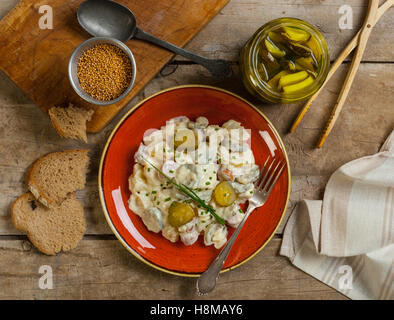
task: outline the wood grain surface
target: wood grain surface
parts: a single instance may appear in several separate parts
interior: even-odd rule
[[[102,107],[90,104],[81,99],[72,88],[68,78],[67,69],[69,58],[76,47],[90,37],[79,25],[77,19],[77,9],[82,0],[65,1],[61,0],[21,0],[0,22],[0,68],[45,112],[54,105],[66,105],[70,102],[95,110],[92,120],[88,124],[88,131],[96,132],[102,129],[157,73],[172,56],[171,52],[145,42],[137,40],[131,40],[127,42],[134,55],[137,66],[137,74],[135,84],[132,90],[125,99],[113,105]],[[183,46],[230,0],[170,0],[166,1],[148,0],[141,1],[135,0],[120,0],[119,2],[130,8],[136,16],[139,27],[145,31],[179,46]],[[53,11],[53,30],[39,28],[40,15],[38,10],[41,5],[49,5]]]
[[[159,299],[254,299],[258,297],[262,299],[344,299],[344,296],[333,290],[327,290],[327,287],[291,265],[285,257],[277,257],[277,252],[280,246],[280,239],[273,239],[263,252],[250,262],[232,271],[222,274],[216,290],[209,297],[198,297],[195,292],[195,279],[167,275],[151,268],[140,262],[128,253],[117,240],[83,240],[76,249],[58,256],[54,259],[40,254],[27,240],[0,241],[0,299]],[[42,265],[52,266],[54,277],[52,290],[41,290],[37,284],[41,275],[37,272]],[[15,263],[15,267],[11,271],[8,267],[9,262]]]
[[[265,23],[273,19],[285,17],[295,17],[308,21],[319,29],[325,37],[329,48],[331,60],[335,59],[358,31],[362,25],[369,2],[365,0],[297,0],[293,1],[287,0],[266,0],[262,1],[250,0],[231,0],[230,4],[225,7],[216,18],[202,30],[196,36],[185,48],[209,57],[221,58],[237,62],[240,49],[256,30]],[[363,57],[363,61],[374,62],[394,62],[394,43],[391,38],[394,31],[394,8],[388,10],[375,26],[369,41],[367,49]],[[339,29],[339,18],[343,15],[338,12],[340,7],[346,5],[352,9],[353,29]]]
[[[342,65],[316,101],[294,134],[287,133],[302,104],[288,105],[269,105],[260,103],[248,94],[240,82],[237,67],[237,54],[239,49],[258,27],[272,18],[283,16],[300,17],[319,25],[328,42],[333,57],[342,50],[361,24],[368,2],[356,0],[345,1],[353,8],[354,30],[342,30],[338,29],[339,7],[345,3],[341,0],[294,0],[270,1],[232,0],[186,47],[208,56],[228,59],[233,62],[235,73],[232,78],[221,81],[212,78],[202,67],[188,63],[178,57],[164,67],[114,119],[103,131],[88,135],[88,145],[58,137],[48,118],[5,74],[0,72],[0,299],[83,298],[87,299],[108,298],[132,299],[141,297],[153,299],[198,299],[194,294],[194,280],[171,276],[149,268],[129,254],[116,240],[107,226],[98,201],[97,186],[97,173],[99,158],[107,137],[119,118],[137,102],[155,92],[176,85],[197,83],[217,86],[234,92],[251,101],[263,111],[278,130],[287,149],[292,169],[292,191],[286,216],[272,241],[255,257],[241,267],[223,275],[221,282],[212,297],[222,299],[344,299],[342,295],[292,266],[286,259],[278,255],[284,225],[295,204],[302,199],[322,199],[325,186],[332,173],[340,166],[354,159],[376,153],[394,125],[394,103],[393,9],[389,10],[376,26],[369,40],[363,59],[340,118],[322,149],[314,149],[322,128],[330,113],[330,107],[334,104],[349,66],[348,61]],[[47,152],[86,146],[91,149],[92,160],[86,189],[77,196],[84,202],[88,225],[87,235],[75,250],[52,257],[44,256],[31,247],[25,236],[14,229],[10,221],[10,205],[18,195],[26,191],[23,181],[27,166]],[[39,267],[45,263],[54,267],[55,282],[53,290],[38,290]],[[0,0],[0,18],[16,4],[16,0]]]

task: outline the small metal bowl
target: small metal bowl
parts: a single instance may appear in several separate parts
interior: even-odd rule
[[[133,55],[130,49],[122,42],[118,40],[113,38],[101,37],[94,37],[84,42],[75,49],[69,61],[68,67],[68,71],[69,79],[73,88],[78,95],[83,99],[88,102],[92,104],[104,106],[113,104],[118,102],[125,98],[131,90],[134,84],[136,76],[136,63]],[[83,53],[87,50],[99,44],[110,44],[115,46],[121,49],[129,58],[131,62],[132,66],[132,78],[130,83],[128,87],[120,96],[115,99],[108,101],[104,101],[98,100],[94,98],[90,95],[81,87],[77,74],[77,70],[79,61]]]

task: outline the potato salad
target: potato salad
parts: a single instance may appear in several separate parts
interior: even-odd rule
[[[251,137],[250,131],[234,120],[230,120],[221,125],[210,125],[206,117],[198,117],[194,122],[183,116],[166,121],[166,125],[158,129],[150,129],[146,131],[138,150],[134,155],[135,161],[132,174],[129,178],[129,186],[131,193],[129,200],[129,208],[140,217],[150,232],[161,233],[163,237],[172,242],[182,241],[184,245],[193,245],[201,235],[206,246],[213,246],[219,250],[227,241],[228,227],[236,228],[245,216],[240,206],[253,196],[255,182],[259,176],[259,168],[256,164],[250,145]],[[217,215],[225,221],[224,225],[207,210],[178,189],[168,178],[192,191],[215,211]],[[152,165],[160,169],[162,173],[154,169]]]

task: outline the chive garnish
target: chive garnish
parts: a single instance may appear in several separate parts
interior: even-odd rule
[[[225,221],[219,216],[217,215],[216,211],[212,207],[205,203],[205,201],[198,196],[193,190],[184,184],[180,185],[175,182],[174,180],[169,177],[158,168],[146,159],[144,157],[144,160],[164,177],[168,180],[167,184],[171,183],[180,191],[186,195],[190,198],[196,203],[200,205],[208,211],[211,215],[215,217],[215,218],[220,224],[225,225]],[[159,205],[159,202],[156,204]]]

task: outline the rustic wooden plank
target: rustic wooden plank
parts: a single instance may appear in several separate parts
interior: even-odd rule
[[[1,19],[17,4],[19,0],[2,0],[0,3],[0,19]]]
[[[297,185],[299,190],[306,189],[299,193],[292,192],[286,216],[278,230],[281,233],[289,215],[297,202],[302,199],[322,199],[325,185],[332,173],[343,164],[360,157],[376,153],[393,128],[394,120],[394,114],[392,104],[394,100],[394,64],[387,64],[363,63],[360,67],[346,104],[338,121],[322,149],[314,149],[338,95],[349,64],[342,65],[327,85],[319,97],[314,103],[298,129],[292,134],[288,133],[290,126],[304,103],[285,105],[274,105],[264,104],[249,94],[240,83],[236,72],[232,79],[224,80],[217,80],[212,78],[201,68],[197,66],[179,66],[177,71],[165,78],[158,78],[147,85],[144,91],[145,96],[156,92],[168,81],[168,86],[179,85],[186,83],[200,83],[220,87],[236,93],[258,106],[267,116],[277,129],[282,137],[290,159],[293,187]],[[178,76],[179,69],[183,70],[183,76]]]
[[[371,37],[363,61],[387,62],[385,64],[363,63],[341,117],[322,150],[313,148],[340,88],[347,66],[343,65],[313,106],[296,132],[288,136],[287,130],[302,105],[264,105],[249,95],[240,83],[238,75],[224,81],[213,79],[201,67],[192,65],[167,66],[162,74],[174,73],[167,76],[156,76],[108,127],[98,134],[89,134],[89,145],[59,138],[47,118],[4,74],[0,72],[0,299],[43,299],[47,298],[72,299],[84,298],[89,299],[107,298],[120,299],[197,299],[193,289],[196,280],[171,276],[152,269],[132,256],[115,240],[95,240],[96,236],[88,236],[71,252],[49,258],[37,252],[28,241],[15,240],[12,235],[18,235],[15,239],[21,239],[20,233],[12,227],[9,216],[10,205],[17,196],[26,191],[23,181],[27,166],[37,158],[49,152],[78,147],[89,147],[93,158],[86,188],[77,195],[85,204],[89,235],[111,234],[100,208],[97,192],[97,171],[99,157],[107,136],[116,122],[132,105],[154,92],[174,85],[194,83],[214,85],[237,93],[259,106],[277,128],[284,140],[292,166],[292,190],[288,211],[278,231],[280,233],[289,214],[301,198],[321,199],[327,180],[337,167],[353,159],[376,152],[393,126],[394,116],[392,105],[394,94],[393,64],[394,52],[392,39],[394,10],[390,9],[376,27]],[[209,57],[218,57],[236,61],[240,48],[259,26],[276,17],[289,16],[300,17],[318,26],[327,39],[332,57],[336,56],[361,25],[368,1],[350,0],[345,2],[354,10],[354,30],[338,30],[338,8],[345,3],[340,0],[279,0],[254,1],[250,0],[232,0],[224,10],[188,45],[189,49]],[[342,295],[295,268],[283,257],[277,255],[281,240],[275,237],[256,257],[236,270],[222,275],[216,291],[207,298],[230,299],[344,299]],[[52,266],[55,278],[54,290],[39,290],[38,285],[38,268],[45,264]],[[1,0],[0,6],[1,19],[19,0]]]
[[[350,0],[345,3],[341,0],[324,0],[320,1],[306,0],[283,0],[279,1],[273,0],[258,1],[248,0],[231,0],[229,4],[185,47],[190,50],[208,57],[218,57],[237,61],[240,48],[260,26],[273,19],[287,16],[301,18],[318,27],[327,40],[332,58],[333,60],[356,33],[361,26],[367,6],[367,1]],[[391,37],[394,31],[393,21],[394,15],[394,10],[390,9],[374,28],[366,51],[363,58],[364,61],[394,61],[394,46]],[[340,30],[338,23],[340,15],[337,10],[343,5],[349,5],[353,10],[353,30]],[[0,5],[0,19],[9,11],[14,7],[18,0],[1,0]],[[183,59],[177,55],[176,59]]]
[[[297,202],[303,198],[322,199],[324,187],[330,175],[341,165],[351,160],[376,152],[392,128],[394,121],[394,115],[391,102],[394,101],[394,64],[367,64],[362,64],[347,103],[336,126],[322,149],[313,149],[340,88],[340,84],[348,66],[343,65],[313,106],[295,133],[291,135],[287,133],[293,119],[302,105],[264,105],[248,94],[239,82],[237,74],[234,78],[223,81],[212,79],[206,71],[196,65],[180,65],[173,74],[165,77],[159,76],[154,79],[129,106],[130,107],[143,98],[157,91],[171,86],[190,83],[199,83],[221,87],[239,94],[255,103],[269,118],[282,136],[287,149],[291,165],[293,188],[286,217],[277,232],[281,233],[288,216]],[[100,155],[106,139],[115,123],[116,119],[100,133],[90,134],[88,145],[70,140],[61,139],[56,133],[46,116],[35,107],[6,76],[0,74],[0,87],[6,88],[0,96],[0,234],[20,234],[12,227],[9,216],[11,203],[19,195],[26,190],[23,181],[26,169],[35,159],[47,153],[64,149],[87,147],[92,149],[92,163],[86,189],[77,196],[85,203],[88,224],[88,234],[111,233],[102,214],[97,193],[97,172]],[[175,66],[169,66],[163,73],[170,71]],[[121,112],[126,113],[128,107]]]
[[[195,279],[169,275],[153,269],[136,259],[115,240],[83,240],[74,250],[51,257],[40,254],[27,241],[15,240],[0,240],[0,299],[158,299],[239,299],[243,300],[250,299],[346,299],[343,295],[301,271],[293,267],[287,259],[278,255],[281,239],[274,239],[254,258],[238,268],[222,275],[214,292],[207,297],[198,297],[195,293]],[[53,272],[53,290],[43,290],[38,287],[38,282],[41,275],[38,271],[41,265],[50,265]]]
[[[31,0],[21,0],[0,22],[0,68],[45,112],[54,105],[67,105],[70,101],[95,111],[87,126],[88,132],[96,132],[101,130],[157,73],[173,56],[172,52],[143,41],[133,40],[127,43],[132,51],[138,66],[134,86],[125,99],[104,108],[87,102],[79,97],[70,85],[67,72],[69,59],[75,48],[90,37],[78,23],[76,13],[82,0],[67,1],[57,0],[47,0],[41,3]],[[147,32],[152,33],[167,41],[182,47],[193,38],[195,34],[209,22],[229,0],[173,0],[169,2],[164,2],[153,0],[138,1],[132,0],[117,0],[122,4],[132,9],[137,19],[139,27]],[[54,25],[51,30],[43,30],[38,23],[40,18],[39,7],[44,4],[52,7]]]
[[[267,22],[276,18],[287,17],[294,17],[302,19],[316,26],[322,33],[327,41],[330,52],[331,58],[335,59],[357,32],[362,24],[369,1],[351,0],[346,1],[340,0],[323,0],[319,1],[309,0],[267,0],[263,1],[245,0],[233,0],[203,29],[185,48],[209,57],[222,58],[237,61],[240,50],[245,43],[254,33],[258,28]],[[392,40],[392,35],[394,31],[394,9],[390,9],[381,19],[375,27],[369,40],[363,59],[365,61],[394,61],[394,44]],[[342,5],[349,5],[353,11],[353,30],[340,30],[338,21],[341,16],[338,11]]]

